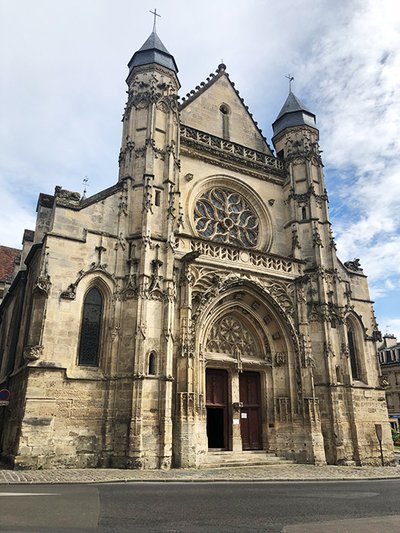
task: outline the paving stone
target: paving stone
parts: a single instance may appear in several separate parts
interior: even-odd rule
[[[269,465],[267,466],[211,468],[209,469],[133,470],[111,469],[91,469],[35,470],[24,471],[0,469],[0,484],[43,484],[52,483],[57,484],[123,482],[201,482],[230,481],[234,482],[259,481],[345,480],[400,478],[400,466],[386,467],[353,467],[331,466],[297,465]]]

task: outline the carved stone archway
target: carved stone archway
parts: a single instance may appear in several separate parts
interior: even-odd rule
[[[268,449],[271,433],[270,427],[274,427],[276,415],[284,422],[291,420],[292,413],[298,409],[298,360],[291,334],[279,315],[279,311],[251,284],[230,282],[216,291],[203,307],[197,316],[198,346],[201,346],[201,357],[204,362],[204,395],[207,396],[207,369],[218,369],[228,371],[228,394],[230,402],[228,411],[229,421],[229,445],[225,448],[240,452],[244,449]],[[244,432],[244,422],[249,426],[250,415],[253,421],[259,417],[260,438],[250,442]],[[244,392],[249,386],[253,387],[251,394],[260,403],[250,406]],[[253,426],[250,433],[257,434]],[[208,408],[213,408],[212,404],[208,401]]]

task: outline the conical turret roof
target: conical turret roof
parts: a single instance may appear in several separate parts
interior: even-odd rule
[[[168,51],[157,34],[155,30],[153,30],[149,37],[138,51],[136,51],[128,64],[130,71],[134,68],[140,66],[154,63],[163,66],[176,73],[178,73],[178,69],[173,56]]]
[[[303,102],[290,91],[288,96],[281,110],[273,124],[274,135],[276,135],[285,128],[303,125],[307,125],[316,128],[316,115],[310,111]]]

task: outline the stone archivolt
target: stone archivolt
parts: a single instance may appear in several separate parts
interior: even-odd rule
[[[295,313],[294,302],[294,287],[293,283],[257,277],[250,274],[237,274],[224,270],[215,270],[205,267],[191,266],[191,282],[194,307],[193,305],[194,313],[197,317],[201,307],[214,296],[225,290],[230,286],[241,286],[246,282],[265,291],[279,304],[289,317],[293,318]]]

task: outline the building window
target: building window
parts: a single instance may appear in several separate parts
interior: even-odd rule
[[[254,248],[257,244],[259,233],[259,220],[254,210],[254,208],[243,196],[232,190],[217,187],[209,190],[202,194],[196,203],[194,213],[196,229],[199,235],[205,238],[214,240],[221,243],[225,243],[243,247]]]
[[[148,365],[148,375],[155,375],[156,373],[156,355],[154,352],[150,352],[149,356]]]
[[[100,291],[96,288],[92,288],[87,293],[84,300],[82,321],[80,337],[78,364],[80,365],[97,366],[99,360],[100,340],[102,320],[103,310],[103,299]]]
[[[303,206],[301,210],[301,212],[302,220],[306,220],[307,218],[307,211],[305,206]]]
[[[155,204],[156,206],[160,206],[161,191],[157,190],[155,192]]]
[[[220,110],[222,118],[222,136],[224,139],[228,140],[230,139],[229,126],[229,119],[230,111],[229,107],[225,104],[220,105]]]
[[[393,403],[392,394],[390,393],[386,393],[386,397],[387,405],[388,409],[392,410],[394,406],[393,407]]]
[[[348,328],[347,332],[348,340],[349,352],[351,368],[351,371],[353,379],[360,379],[358,364],[356,346],[353,329],[349,328]]]

